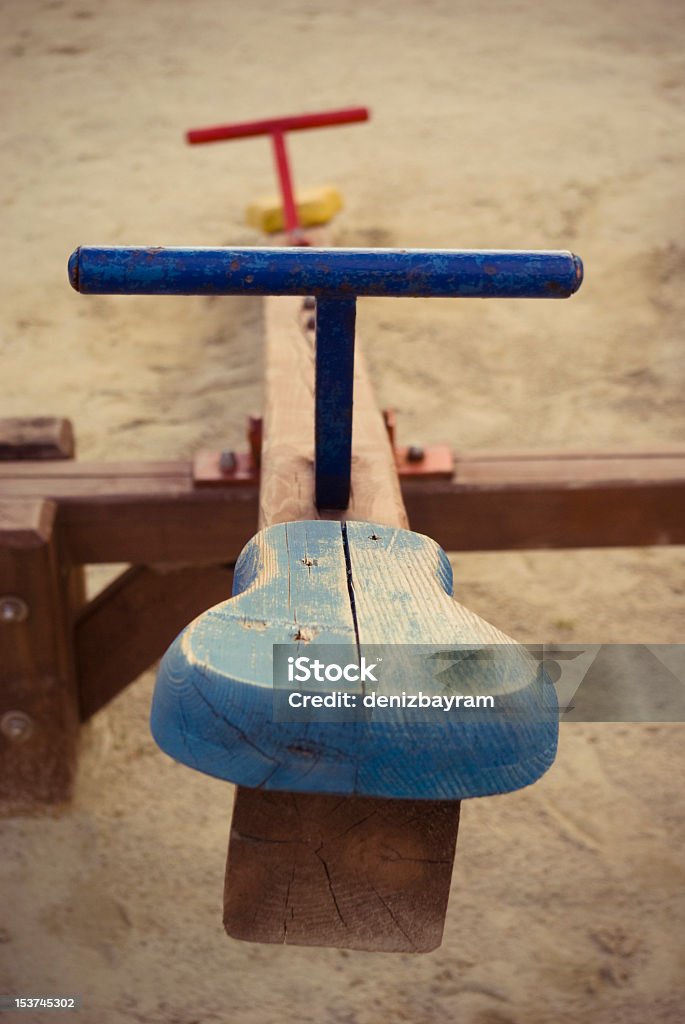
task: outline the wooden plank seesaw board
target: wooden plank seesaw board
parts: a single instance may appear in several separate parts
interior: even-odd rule
[[[298,298],[266,299],[266,400],[260,512],[261,533],[248,545],[236,567],[235,597],[194,622],[166,657],[155,697],[153,720],[164,724],[155,737],[169,754],[237,782],[225,886],[225,926],[231,936],[252,941],[334,946],[383,951],[429,951],[441,943],[459,821],[459,793],[503,792],[535,779],[553,761],[557,730],[546,725],[535,746],[528,735],[521,743],[521,759],[486,778],[483,759],[454,758],[454,742],[415,748],[411,757],[398,736],[343,726],[344,734],[311,722],[304,733],[271,722],[272,694],[268,686],[233,686],[224,705],[220,685],[197,688],[199,678],[271,679],[272,643],[290,642],[303,652],[309,643],[431,643],[512,644],[503,634],[451,599],[451,569],[444,553],[427,538],[409,533],[392,452],[361,358],[356,359],[351,503],[345,512],[322,513],[313,503],[314,356],[311,337],[303,330]],[[199,674],[188,679],[188,664],[195,662]],[[183,725],[196,722],[192,737]],[[282,388],[287,369],[291,384]]]

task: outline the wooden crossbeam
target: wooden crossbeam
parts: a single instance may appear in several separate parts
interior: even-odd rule
[[[59,528],[70,557],[75,564],[123,563],[146,564],[213,564],[232,561],[254,532],[258,511],[258,487],[196,488],[193,481],[193,466],[189,460],[160,462],[73,463],[56,472],[57,463],[0,463],[0,498],[50,497],[57,503]]]
[[[447,551],[630,546],[685,543],[685,448],[656,451],[623,451],[461,452],[456,455],[454,477],[444,480],[403,480],[400,490],[414,530],[432,536]],[[196,488],[190,460],[156,462],[0,462],[0,497],[4,499],[49,498],[57,503],[57,522],[71,560],[77,564],[113,562],[207,564],[233,560],[254,532],[259,502],[259,490],[252,486]]]
[[[685,451],[682,447],[664,451],[476,452],[457,454],[454,478],[443,481],[406,481],[403,485],[403,496],[414,529],[432,536],[448,551],[637,546],[685,543]]]

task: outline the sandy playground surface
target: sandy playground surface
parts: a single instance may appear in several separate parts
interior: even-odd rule
[[[347,200],[332,235],[337,243],[428,247],[571,248],[585,259],[586,283],[570,302],[364,301],[360,323],[380,400],[397,408],[402,439],[473,448],[659,447],[685,441],[683,408],[685,7],[677,0],[467,2],[463,0],[345,0],[167,1],[5,0],[0,9],[2,64],[0,214],[5,254],[0,282],[0,381],[3,415],[67,414],[76,424],[80,458],[185,458],[200,446],[241,445],[245,415],[260,408],[259,300],[80,297],[66,283],[67,254],[78,244],[256,244],[260,238],[242,222],[245,204],[274,185],[266,139],[191,150],[181,139],[189,126],[356,104],[372,108],[370,124],[294,136],[290,148],[300,185],[335,181]],[[558,761],[544,779],[527,791],[465,804],[443,947],[424,957],[258,946],[229,941],[221,927],[221,892],[232,788],[176,765],[155,749],[146,725],[153,674],[149,672],[84,729],[78,786],[73,804],[56,816],[7,820],[0,825],[0,992],[82,994],[87,1024],[287,1024],[535,1024],[676,1022],[685,1019],[683,725],[563,725]],[[522,641],[679,642],[683,623],[683,551],[664,549],[453,555],[459,599]],[[25,1012],[16,1021],[45,1020]]]

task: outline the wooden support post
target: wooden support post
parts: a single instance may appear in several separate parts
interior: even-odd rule
[[[225,881],[224,924],[229,935],[251,941],[335,946],[378,951],[428,951],[440,945],[448,899],[459,817],[459,802],[399,800],[266,791],[237,786]],[[314,337],[303,329],[299,298],[266,298],[265,412],[259,526],[323,517],[314,504]],[[376,407],[360,353],[356,354],[351,502],[347,512],[332,513],[325,518],[366,520],[404,528],[407,523],[393,456],[382,417]]]
[[[85,599],[84,570],[70,560],[57,526],[58,504],[43,493],[21,497],[10,487],[8,497],[0,495],[0,810],[12,812],[68,799],[75,770],[79,717],[72,637],[73,622]],[[58,465],[73,461],[76,449],[71,421],[54,417],[0,419],[0,460],[7,465]]]
[[[0,694],[0,807],[4,813],[29,810],[40,804],[53,804],[69,798],[75,768],[79,724],[78,699],[71,644],[72,595],[69,585],[69,574],[62,559],[55,527],[55,503],[48,500],[0,501],[0,664],[3,685]]]

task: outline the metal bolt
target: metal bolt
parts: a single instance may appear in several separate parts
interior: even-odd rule
[[[314,296],[305,296],[303,300],[303,309],[315,309],[316,305],[316,300]]]
[[[28,606],[24,600],[16,596],[10,595],[0,596],[0,622],[13,623],[24,621],[28,616]]]
[[[0,730],[5,737],[14,742],[22,742],[28,739],[34,731],[34,723],[31,717],[23,711],[17,710],[13,710],[5,713],[0,720]]]
[[[306,321],[306,329],[310,331],[315,330],[316,326],[316,316],[309,316]]]
[[[235,453],[231,450],[225,450],[220,453],[219,465],[221,472],[228,474],[234,472],[237,465],[237,461]]]
[[[409,463],[416,463],[424,460],[425,454],[423,448],[416,446],[409,446],[406,457]]]

